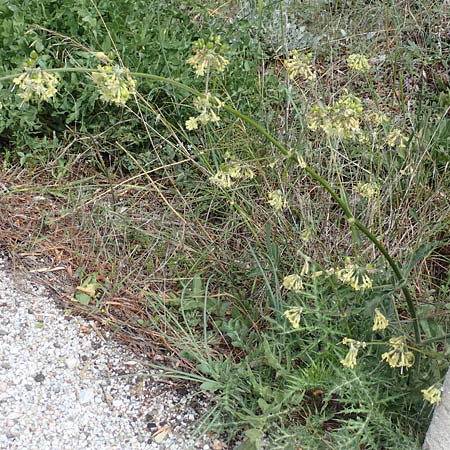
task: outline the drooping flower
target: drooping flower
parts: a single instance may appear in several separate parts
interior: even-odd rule
[[[370,69],[370,65],[368,60],[364,55],[360,54],[351,54],[347,59],[347,63],[350,69],[351,69],[358,72],[368,72]]]
[[[92,78],[101,94],[100,98],[107,103],[113,103],[121,106],[125,105],[130,97],[136,93],[136,82],[132,77],[128,69],[118,65],[113,66],[109,65],[99,65],[97,68],[97,72],[92,73]]]
[[[394,129],[389,132],[387,137],[386,142],[389,147],[394,148],[402,149],[406,148],[406,144],[409,138],[398,129]]]
[[[28,70],[17,77],[13,79],[13,83],[18,86],[18,88],[21,92],[17,95],[26,102],[33,100],[51,101],[49,100],[54,97],[57,92],[58,77],[55,74],[49,73],[41,69],[33,69]]]
[[[198,128],[199,124],[205,125],[208,123],[217,123],[220,119],[216,112],[218,110],[224,105],[222,101],[208,93],[202,95],[195,98],[193,102],[193,106],[200,114],[195,117],[191,116],[185,123],[186,130],[193,130]]]
[[[373,284],[369,274],[373,270],[370,265],[366,265],[366,267],[361,267],[356,264],[352,262],[350,258],[346,258],[345,264],[344,268],[335,271],[336,277],[343,283],[347,284],[351,287],[356,291],[364,290],[371,288]]]
[[[339,361],[344,366],[352,369],[356,367],[357,362],[356,360],[358,352],[360,348],[364,348],[368,345],[364,342],[358,341],[346,337],[342,340],[342,344],[349,346],[349,350],[345,358]]]
[[[255,174],[251,167],[247,164],[240,161],[230,160],[220,165],[219,171],[213,176],[208,179],[213,183],[223,188],[228,188],[232,186],[234,181],[239,180],[245,181],[246,180],[250,180],[254,178]]]
[[[300,322],[301,316],[303,312],[303,308],[301,307],[292,307],[284,312],[283,314],[289,321],[294,329],[298,329],[300,325]]]
[[[441,389],[435,384],[426,389],[421,390],[424,400],[425,400],[431,404],[436,404],[440,402],[441,400]]]
[[[288,290],[290,290],[294,292],[301,292],[304,288],[302,278],[297,274],[292,274],[285,277],[284,276],[283,282],[283,286]]]
[[[223,53],[227,50],[227,46],[221,43],[221,39],[220,36],[211,36],[208,41],[200,39],[194,43],[192,49],[194,54],[187,60],[187,63],[192,66],[197,76],[204,76],[208,71],[213,70],[219,73],[223,72],[229,63],[228,59],[227,59],[220,54]]]
[[[297,78],[301,78],[304,80],[312,80],[316,79],[316,74],[311,63],[313,57],[312,53],[306,53],[300,54],[298,50],[294,49],[291,53],[291,58],[284,61],[284,65],[288,73],[291,80],[295,80]]]
[[[287,202],[281,190],[277,190],[270,192],[268,195],[268,202],[270,206],[271,206],[277,211],[281,210],[287,206]]]
[[[406,338],[403,336],[397,336],[399,337],[394,337],[389,340],[389,345],[391,346],[391,350],[382,354],[382,359],[388,363],[390,367],[395,368],[401,368],[401,372],[405,368],[409,368],[413,366],[414,362],[414,354],[410,351],[408,349],[406,342]]]
[[[377,331],[386,329],[389,325],[389,321],[388,320],[381,312],[378,308],[375,308],[375,312],[374,321],[372,329],[373,331]]]

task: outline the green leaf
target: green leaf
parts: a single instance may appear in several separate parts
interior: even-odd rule
[[[83,305],[88,306],[91,300],[91,297],[85,293],[77,292],[75,296],[75,300],[79,303]]]
[[[212,380],[204,382],[200,385],[200,388],[204,391],[211,391],[213,392],[222,389],[223,387],[222,383],[217,382]]]

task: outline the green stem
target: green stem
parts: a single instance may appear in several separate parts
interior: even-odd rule
[[[413,322],[415,340],[418,345],[421,341],[421,338],[419,325],[413,300],[407,287],[399,265],[393,259],[383,245],[366,226],[354,217],[348,205],[338,194],[327,181],[323,178],[310,167],[305,165],[304,170],[327,191],[343,211],[348,221],[360,230],[375,246],[384,257],[392,269],[400,285],[407,304],[408,310]],[[270,142],[286,157],[290,160],[296,157],[278,140],[269,133],[264,127],[247,115],[225,104],[222,108],[234,116],[239,118],[254,128]],[[133,77],[146,79],[160,83],[171,85],[197,96],[203,95],[201,92],[175,80],[153,74],[130,72]],[[94,73],[99,71],[95,69],[81,68],[58,68],[54,69],[46,69],[47,72],[56,73]],[[9,80],[14,78],[19,74],[11,74],[0,78],[0,82]]]

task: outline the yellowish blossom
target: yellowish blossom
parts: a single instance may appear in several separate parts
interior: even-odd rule
[[[345,358],[339,361],[344,366],[352,369],[356,367],[357,363],[356,359],[358,352],[360,348],[365,348],[367,344],[364,342],[357,341],[353,339],[347,338],[346,337],[342,340],[342,344],[349,346],[349,350]]]
[[[363,111],[362,101],[356,96],[347,92],[336,101],[334,105],[326,105],[318,104],[311,107],[309,112],[306,117],[308,122],[308,128],[314,131],[320,129],[326,134],[331,137],[348,138],[359,138],[362,133],[360,127],[360,121]]]
[[[197,76],[205,76],[205,74],[211,70],[214,70],[219,73],[224,71],[229,62],[226,58],[221,55],[227,49],[226,45],[222,44],[219,36],[211,36],[208,41],[200,39],[193,44],[193,54],[187,61],[188,64],[192,66]]]
[[[49,100],[54,97],[57,92],[58,77],[54,74],[46,72],[41,69],[30,69],[13,79],[13,83],[17,86],[20,91],[18,95],[21,98],[26,102],[33,100],[51,101]]]
[[[414,362],[414,354],[410,351],[408,349],[406,342],[406,338],[403,336],[397,336],[399,337],[394,337],[389,340],[389,345],[391,346],[391,350],[382,354],[382,359],[388,363],[390,367],[395,368],[400,368],[403,372],[403,368],[409,368],[413,366]]]
[[[372,329],[373,331],[377,331],[386,329],[389,325],[389,321],[388,320],[381,312],[378,308],[375,308],[375,312],[374,321]]]
[[[387,137],[386,142],[389,147],[394,148],[402,149],[406,148],[406,144],[409,138],[398,129],[394,129],[389,132]]]
[[[283,283],[283,287],[294,292],[301,292],[304,288],[301,276],[297,274],[292,274],[285,277],[284,276]]]
[[[243,180],[241,181],[249,180],[254,178],[255,174],[251,167],[249,165],[239,161],[232,160],[221,164],[219,171],[213,176],[208,179],[213,183],[223,188],[228,188],[232,186],[235,180]]]
[[[351,69],[357,72],[362,72],[367,73],[370,69],[370,65],[368,60],[364,55],[360,54],[351,54],[347,59],[347,63],[350,69]]]
[[[288,319],[294,329],[298,329],[300,325],[301,316],[303,312],[303,308],[301,307],[292,307],[284,312],[283,315],[284,316]]]
[[[187,121],[186,119],[185,126],[188,131],[190,131],[196,129],[198,129],[198,121],[196,117],[191,116]]]
[[[438,386],[434,385],[433,385],[429,387],[429,388],[421,390],[424,400],[425,400],[431,404],[436,404],[440,402],[441,400],[441,390]]]
[[[302,269],[300,273],[300,276],[304,276],[309,274],[310,270],[310,259],[309,257],[305,257],[304,263]]]
[[[281,190],[277,190],[270,192],[268,195],[268,202],[271,207],[275,210],[277,211],[281,210],[287,206],[287,202]]]
[[[345,264],[344,268],[335,271],[336,277],[343,283],[347,284],[351,287],[356,291],[365,290],[371,288],[373,284],[371,279],[369,273],[373,271],[372,267],[370,265],[366,265],[366,267],[361,267],[356,264],[352,262],[350,258],[346,258]]]
[[[99,65],[97,68],[97,72],[92,73],[92,78],[98,89],[101,95],[100,98],[107,103],[112,103],[123,106],[127,103],[128,99],[136,93],[136,83],[127,68],[117,65],[113,66],[109,65]]]
[[[219,170],[217,173],[209,178],[209,181],[214,184],[222,188],[228,188],[232,186],[233,185],[233,181],[229,173]]]
[[[200,114],[195,117],[191,116],[185,123],[186,129],[190,131],[198,128],[199,124],[205,125],[208,123],[214,123],[219,122],[220,118],[215,111],[219,109],[224,105],[221,101],[209,93],[207,93],[202,95],[195,98],[193,102],[193,106]]]
[[[371,199],[375,197],[377,194],[379,190],[379,188],[377,184],[373,182],[366,183],[360,182],[358,182],[356,186],[356,190],[360,195],[362,197],[367,199]]]
[[[300,54],[298,50],[296,49],[291,52],[291,58],[284,61],[284,65],[288,73],[291,80],[295,80],[296,78],[300,78],[304,80],[312,80],[316,79],[316,74],[311,63],[313,57],[312,53],[306,53]]]

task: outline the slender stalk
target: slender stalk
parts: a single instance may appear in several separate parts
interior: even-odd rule
[[[419,325],[413,299],[405,283],[400,267],[389,254],[385,247],[376,237],[364,224],[354,217],[348,205],[338,194],[329,183],[310,167],[306,165],[303,169],[327,191],[343,211],[349,223],[358,228],[375,246],[384,257],[392,269],[397,280],[400,283],[401,289],[406,301],[409,313],[413,322],[416,345],[421,342],[421,338]],[[223,105],[223,109],[234,116],[239,118],[254,128],[278,149],[289,160],[295,160],[295,155],[284,146],[279,140],[274,137],[260,124],[250,117],[228,105]],[[203,95],[200,91],[177,81],[164,77],[152,74],[135,72],[129,72],[133,77],[146,79],[160,83],[171,85],[197,96]],[[62,73],[66,72],[77,73],[96,73],[97,69],[79,68],[57,68],[53,69],[46,69],[47,72],[56,73]],[[0,77],[0,82],[9,80],[14,78],[19,74],[11,74],[6,76]]]

